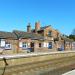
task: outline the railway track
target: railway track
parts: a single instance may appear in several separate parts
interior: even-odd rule
[[[4,72],[4,74],[5,75],[59,75],[63,74],[63,73],[73,69],[75,68],[75,56],[71,56],[67,57],[64,57],[55,59],[40,61],[32,63],[28,63],[19,65],[11,66],[6,66],[6,67],[2,68],[0,68],[0,72],[1,70],[0,75],[3,75],[3,70]],[[5,68],[5,71],[4,70],[4,68]]]

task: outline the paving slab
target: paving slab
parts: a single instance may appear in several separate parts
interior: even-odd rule
[[[63,75],[75,75],[75,70],[71,70],[73,71],[70,71],[66,73],[62,74]]]

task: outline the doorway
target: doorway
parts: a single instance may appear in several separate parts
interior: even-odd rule
[[[52,42],[49,42],[48,47],[48,49],[52,49]]]
[[[31,42],[31,52],[34,52],[34,44],[35,43]]]

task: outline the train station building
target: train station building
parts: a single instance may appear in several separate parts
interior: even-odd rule
[[[41,28],[40,22],[36,22],[35,24],[35,28],[33,30],[30,23],[27,25],[27,32],[24,31],[14,30],[12,32],[8,32],[0,31],[0,50],[4,53],[8,54],[11,53],[9,54],[14,53],[20,53],[35,52],[49,52],[60,51],[73,50],[75,49],[75,45],[73,40],[68,38],[60,33],[59,31],[51,27],[53,26],[49,25],[46,26],[42,27]]]

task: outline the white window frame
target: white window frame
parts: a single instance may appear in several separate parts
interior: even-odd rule
[[[48,31],[48,36],[52,36],[52,31]]]
[[[11,45],[11,43],[10,42],[6,42],[5,45],[5,49],[9,49],[8,50],[12,48]]]
[[[27,47],[27,43],[26,42],[22,42],[22,49],[26,49]]]
[[[5,47],[5,39],[0,39],[0,47]]]
[[[43,47],[47,47],[47,43],[45,42],[43,42]]]
[[[19,47],[22,48],[22,42],[19,42]]]

